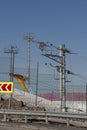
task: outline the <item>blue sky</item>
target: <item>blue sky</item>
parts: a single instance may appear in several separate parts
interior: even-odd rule
[[[3,53],[4,49],[4,48],[8,48],[11,46],[9,45],[14,45],[18,47],[19,49],[19,53],[16,57],[16,61],[15,65],[19,67],[20,66],[21,66],[25,67],[27,63],[26,64],[27,58],[27,42],[23,40],[23,37],[29,33],[30,32],[37,40],[44,41],[48,41],[52,43],[57,46],[61,44],[65,44],[67,48],[71,49],[74,53],[75,52],[79,54],[75,55],[68,56],[67,61],[68,65],[67,66],[73,71],[82,75],[87,78],[87,70],[86,72],[87,64],[87,0],[0,0],[0,56],[2,57],[7,55]],[[43,62],[48,62],[49,60],[41,56],[41,54],[37,47],[34,43],[32,43],[31,48],[31,60],[33,63],[38,61]],[[84,83],[85,81],[80,80],[81,83]],[[76,79],[78,84],[79,83],[79,79]]]

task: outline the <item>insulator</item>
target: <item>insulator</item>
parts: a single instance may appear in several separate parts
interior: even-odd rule
[[[46,49],[46,45],[43,44],[45,43],[39,43],[39,49],[42,51]]]

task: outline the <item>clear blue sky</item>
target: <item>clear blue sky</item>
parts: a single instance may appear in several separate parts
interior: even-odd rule
[[[86,77],[87,77],[87,0],[0,0],[0,56],[6,56],[6,54],[3,54],[4,48],[9,48],[11,44],[12,45],[17,45],[19,49],[19,53],[16,58],[16,66],[25,66],[25,63],[27,59],[27,42],[23,40],[24,35],[27,35],[30,31],[34,36],[35,38],[39,40],[52,42],[54,45],[58,46],[61,44],[66,44],[66,47],[78,53],[77,55],[68,56],[68,63],[70,63],[68,66],[72,68],[72,69],[75,73],[79,73]],[[40,61],[38,60],[45,62],[46,58],[42,57],[40,52],[37,48],[34,43],[32,43],[31,52],[31,60],[34,61]],[[81,81],[82,83],[85,81]],[[79,79],[78,82],[79,84]]]

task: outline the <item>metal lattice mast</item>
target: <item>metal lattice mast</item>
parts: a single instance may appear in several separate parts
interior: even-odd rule
[[[18,54],[18,50],[17,47],[13,46],[11,46],[10,49],[6,49],[5,48],[4,53],[6,53],[10,54],[10,73],[14,73],[14,66],[15,54]],[[10,76],[10,81],[13,82],[13,78],[14,77]]]
[[[28,74],[28,90],[30,90],[30,40],[31,42],[33,38],[30,36],[30,32],[29,35],[24,37],[25,38],[23,39],[28,41],[28,54],[27,61],[28,63],[27,62]]]
[[[10,49],[6,49],[5,48],[4,53],[10,54],[10,73],[14,73],[14,66],[15,54],[18,54],[18,50],[17,47],[13,46],[11,46]],[[11,94],[9,99],[8,108],[9,110],[11,107],[11,102],[12,94]],[[13,78],[14,77],[10,76],[10,82],[13,82]]]

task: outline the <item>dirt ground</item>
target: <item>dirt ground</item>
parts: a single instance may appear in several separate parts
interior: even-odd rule
[[[4,123],[0,124],[0,130],[87,130],[87,128],[81,128],[71,127],[61,126],[50,124],[25,124],[17,123],[19,124],[15,123],[9,124],[2,124]]]

